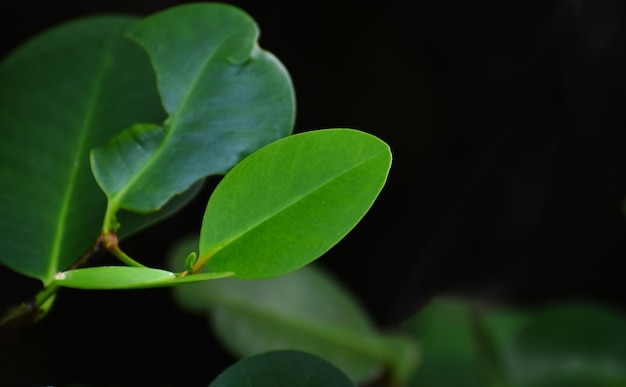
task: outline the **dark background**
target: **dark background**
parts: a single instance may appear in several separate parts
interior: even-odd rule
[[[376,135],[389,143],[395,156],[388,184],[370,212],[351,234],[318,262],[328,268],[355,293],[380,327],[395,327],[438,294],[460,294],[512,305],[534,305],[562,299],[583,299],[607,303],[625,311],[626,305],[619,262],[625,258],[626,222],[624,215],[626,140],[626,60],[626,1],[409,1],[354,5],[350,2],[321,2],[231,1],[254,17],[261,29],[260,44],[280,58],[292,75],[297,97],[297,132],[330,127],[353,127]],[[232,361],[206,330],[203,317],[183,314],[173,303],[167,289],[103,292],[63,290],[47,319],[6,343],[0,359],[0,377],[27,385],[87,382],[93,385],[127,384],[148,385],[206,385]],[[183,2],[169,1],[75,1],[5,3],[1,6],[3,19],[1,57],[25,40],[51,26],[81,16],[103,13],[149,14]],[[162,260],[174,240],[198,229],[211,186],[178,215],[125,241],[123,248]],[[2,306],[19,302],[38,288],[35,282],[1,269]]]

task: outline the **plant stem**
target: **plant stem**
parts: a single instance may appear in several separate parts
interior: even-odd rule
[[[0,337],[4,334],[8,335],[20,326],[33,322],[43,315],[46,309],[46,302],[50,301],[54,296],[60,287],[54,282],[50,282],[30,300],[12,308],[5,313],[5,315],[0,317]],[[73,263],[67,270],[74,270],[85,266],[98,257],[105,251],[109,251],[124,263],[130,266],[141,267],[146,267],[137,262],[124,253],[118,246],[118,239],[114,232],[102,232],[96,240],[94,244]]]
[[[39,307],[45,303],[50,297],[54,296],[59,288],[59,287],[55,282],[52,283],[45,287],[35,295],[34,300],[34,306]]]
[[[129,266],[138,267],[147,267],[133,259],[126,254],[119,248],[117,236],[113,232],[108,232],[102,234],[101,238],[106,249],[114,255],[124,263]]]
[[[34,322],[44,315],[48,308],[45,306],[47,301],[54,297],[59,287],[56,283],[51,283],[36,294],[30,301],[24,302],[18,306],[11,308],[0,320],[0,336],[9,335],[21,326]]]
[[[38,292],[32,299],[12,308],[10,308],[4,316],[0,317],[0,332],[9,334],[15,329],[23,325],[36,321],[42,314],[45,310],[45,304],[55,295],[59,288],[53,281]],[[67,270],[73,270],[83,267],[102,255],[104,251],[104,242],[102,236],[99,236],[93,245],[76,260]]]
[[[199,272],[204,266],[209,259],[214,255],[215,251],[212,251],[208,253],[199,257],[194,264],[192,272],[189,274],[195,274]]]

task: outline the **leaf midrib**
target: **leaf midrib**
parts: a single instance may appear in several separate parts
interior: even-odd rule
[[[143,166],[134,176],[129,179],[125,186],[112,196],[108,201],[112,204],[117,208],[111,210],[115,213],[119,207],[123,207],[122,202],[126,194],[145,173],[150,170],[153,164],[160,158],[159,155],[166,149],[170,138],[176,130],[175,130],[178,119],[185,112],[185,107],[198,86],[199,80],[212,62],[220,48],[226,39],[223,39],[213,52],[207,58],[194,77],[188,92],[181,102],[175,114],[168,112],[171,115],[165,121],[165,123],[169,122],[168,126],[163,125],[165,132],[165,136],[162,142]],[[142,43],[131,36],[131,38],[142,46],[150,54],[146,47]]]
[[[369,158],[363,160],[357,164],[328,179],[321,184],[310,190],[297,196],[293,200],[285,202],[285,203],[282,207],[278,208],[269,215],[259,218],[259,220],[243,230],[217,245],[201,256],[214,256],[218,251],[234,242],[262,224],[268,221],[276,215],[285,211],[289,208],[295,205],[305,198],[322,189],[330,184],[334,181],[351,172],[385,153],[382,149],[381,151],[371,155]]]
[[[49,265],[49,269],[44,282],[49,284],[59,269],[59,264],[62,248],[62,244],[73,197],[78,178],[79,166],[81,162],[80,157],[85,151],[89,130],[92,126],[94,119],[96,108],[100,99],[102,86],[105,79],[105,75],[111,67],[112,60],[111,53],[113,45],[109,40],[105,51],[103,49],[103,57],[100,68],[97,72],[93,88],[92,97],[89,102],[80,131],[80,135],[72,159],[72,166],[65,192],[64,198],[61,205],[57,219],[58,220],[50,256]]]

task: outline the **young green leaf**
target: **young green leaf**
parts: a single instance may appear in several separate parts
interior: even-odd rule
[[[232,276],[232,273],[204,273],[191,276],[178,277],[173,273],[165,270],[143,267],[117,266],[99,266],[101,267],[86,268],[66,271],[58,273],[55,277],[55,283],[59,286],[82,289],[96,289],[100,290],[113,289],[135,289],[174,286],[188,283],[205,281]]]
[[[187,257],[185,261],[185,268],[188,273],[190,273],[193,271],[193,267],[197,259],[197,256],[195,252],[191,252]]]
[[[212,194],[205,211],[200,238],[198,267],[206,262],[210,270],[234,272],[236,277],[250,279],[277,276],[299,268],[319,257],[345,236],[360,220],[370,208],[384,185],[391,165],[391,153],[387,144],[373,136],[353,129],[329,129],[302,133],[275,142],[256,152],[241,162],[226,175]]]
[[[61,286],[83,289],[127,289],[136,288],[153,287],[155,283],[160,283],[166,280],[170,280],[175,278],[175,274],[168,271],[158,269],[138,267],[120,266],[103,266],[97,267],[72,270],[59,273],[55,276],[55,283]]]
[[[109,199],[108,218],[112,219],[118,209],[146,212],[160,209],[172,196],[185,190],[192,184],[205,176],[224,173],[242,158],[259,148],[291,133],[295,112],[294,94],[288,72],[273,55],[259,48],[257,43],[258,29],[254,21],[243,11],[225,4],[200,3],[177,6],[146,17],[128,30],[127,35],[147,51],[155,70],[163,105],[169,116],[159,130],[155,127],[139,129],[131,128],[109,144],[93,151],[91,161],[95,178]]]
[[[126,187],[141,169],[145,163],[151,159],[165,138],[165,132],[163,128],[155,124],[136,123],[116,136],[104,147],[93,149],[90,156],[92,161],[94,173],[100,185],[107,188],[110,201],[115,195]],[[144,188],[149,191],[160,183],[156,180],[153,184]],[[93,160],[107,159],[106,165]],[[111,154],[116,157],[106,157]]]
[[[90,17],[55,27],[29,41],[8,56],[0,65],[0,198],[0,262],[17,272],[49,283],[57,272],[67,267],[92,245],[100,231],[106,200],[93,178],[89,165],[89,149],[103,144],[121,130],[137,121],[158,122],[166,116],[159,102],[153,71],[145,52],[123,37],[123,33],[137,20],[129,16]],[[147,217],[134,223],[135,230],[143,226]]]
[[[208,386],[211,387],[254,386],[290,387],[354,387],[350,380],[338,369],[330,363],[316,356],[298,351],[273,351],[248,357],[236,363],[225,370]]]

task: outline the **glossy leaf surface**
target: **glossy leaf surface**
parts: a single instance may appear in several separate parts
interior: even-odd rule
[[[273,55],[259,48],[257,41],[259,31],[254,21],[242,11],[229,5],[214,3],[200,3],[177,6],[147,17],[129,29],[127,35],[146,50],[155,69],[163,105],[169,116],[162,125],[130,128],[111,143],[92,152],[92,168],[97,181],[109,199],[110,212],[116,212],[119,208],[141,212],[153,211],[162,207],[172,196],[185,190],[196,181],[208,175],[224,173],[242,158],[259,148],[291,133],[295,113],[293,89],[287,71]]]
[[[192,276],[176,277],[174,273],[165,270],[143,267],[115,266],[99,266],[101,267],[86,268],[67,271],[59,273],[55,276],[55,283],[61,286],[82,289],[97,289],[101,290],[114,289],[131,289],[150,288],[170,286],[175,286],[188,283],[222,278],[231,276],[231,273],[203,273]]]
[[[199,248],[199,262],[208,260],[207,266],[212,270],[234,272],[237,278],[262,278],[280,275],[301,267],[319,257],[345,236],[361,219],[370,208],[386,182],[391,163],[391,153],[387,144],[372,135],[349,129],[328,129],[297,134],[268,145],[242,161],[225,176],[211,196],[204,215]]]
[[[417,349],[412,341],[400,336],[380,333],[373,325],[353,297],[333,279],[310,264],[297,271],[275,278],[250,281],[244,281],[231,278],[180,287],[173,290],[179,304],[187,310],[199,313],[207,313],[212,328],[224,346],[234,354],[241,357],[278,349],[297,349],[317,355],[336,365],[355,382],[367,380],[384,367],[392,369],[391,374],[405,367],[414,367],[417,359]],[[193,241],[181,245],[173,254],[173,267],[180,266],[180,261],[193,245]]]
[[[258,386],[289,387],[354,387],[351,381],[338,369],[326,361],[313,355],[297,351],[274,351],[245,358],[231,366],[220,374],[208,387]]]
[[[25,43],[6,58],[0,65],[0,234],[0,262],[22,274],[50,282],[56,272],[67,267],[92,245],[99,233],[107,201],[94,180],[89,165],[90,148],[102,145],[123,129],[138,121],[158,122],[166,117],[160,105],[153,72],[147,56],[140,48],[122,36],[136,19],[128,17],[107,16],[87,18],[53,28]],[[145,218],[136,220],[133,227],[137,229],[143,226]]]

